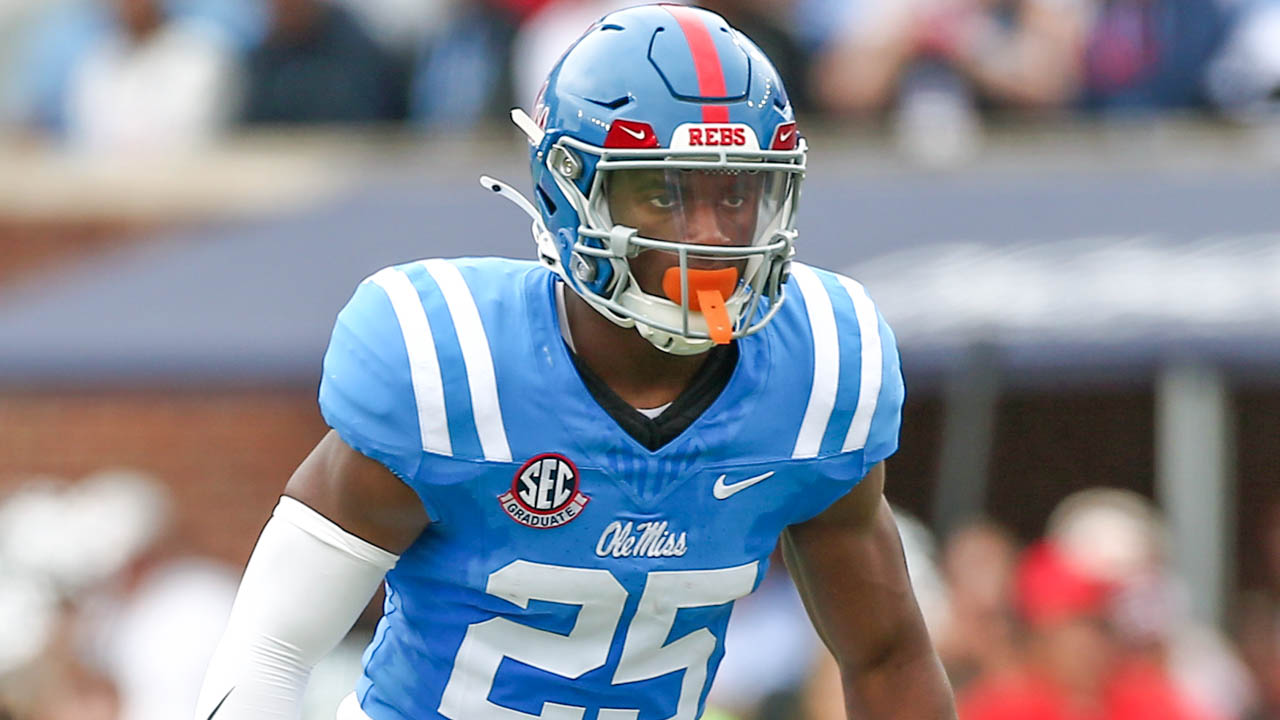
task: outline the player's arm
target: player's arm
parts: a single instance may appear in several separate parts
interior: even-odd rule
[[[211,662],[194,716],[199,720],[233,720],[294,719],[300,716],[302,697],[311,668],[343,639],[403,550],[417,538],[428,523],[427,513],[412,490],[380,463],[356,452],[332,430],[295,471],[275,512],[262,533],[245,572],[224,637]]]
[[[952,720],[956,717],[951,690],[932,646],[911,587],[896,523],[883,496],[884,468],[880,463],[846,496],[813,519],[789,527],[782,537],[786,560],[818,632],[839,663],[847,717],[868,720]]]
[[[305,504],[350,533],[391,553],[400,554],[416,540],[429,523],[428,515],[416,493],[384,466],[349,447],[336,432],[331,430],[297,469],[286,486],[284,494]]]

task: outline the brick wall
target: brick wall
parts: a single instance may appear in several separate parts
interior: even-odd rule
[[[288,476],[325,432],[312,388],[221,391],[0,392],[0,497],[33,475],[51,475],[73,480],[98,470],[123,467],[147,471],[163,481],[174,493],[181,536],[195,551],[213,554],[238,565],[244,563]]]
[[[156,225],[127,220],[97,219],[67,220],[16,219],[0,217],[0,286],[49,270],[59,263],[102,254],[143,241],[154,236]]]

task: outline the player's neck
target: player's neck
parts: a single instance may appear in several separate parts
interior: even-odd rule
[[[612,391],[633,407],[642,408],[657,407],[675,400],[688,386],[707,358],[706,354],[687,356],[674,355],[659,350],[632,328],[622,328],[603,316],[573,292],[565,292],[565,309],[575,353]]]

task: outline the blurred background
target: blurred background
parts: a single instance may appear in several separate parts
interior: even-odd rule
[[[889,484],[925,617],[961,701],[961,720],[1280,719],[1280,209],[1280,3],[1275,0],[706,0],[764,48],[785,75],[811,148],[798,256],[862,280],[898,334],[908,386],[901,450],[889,463]],[[529,106],[546,70],[591,21],[628,2],[581,0],[0,0],[0,720],[166,720],[187,717],[249,552],[290,472],[325,431],[314,401],[321,359],[335,314],[360,280],[376,268],[420,257],[489,254],[533,258],[526,219],[477,184],[481,171],[523,184],[527,146],[505,120],[511,105]],[[784,574],[778,571],[738,606],[708,717],[756,720],[841,718],[836,676]],[[376,602],[346,642],[313,676],[307,718],[327,718],[358,672],[359,655],[379,612]]]

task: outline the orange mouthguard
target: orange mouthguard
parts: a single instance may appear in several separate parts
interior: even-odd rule
[[[703,270],[691,269],[687,270],[690,295],[689,308],[702,313],[707,323],[711,339],[717,344],[731,343],[733,331],[724,300],[736,289],[738,278],[737,269],[732,267],[715,270]],[[663,275],[663,291],[669,299],[678,304],[682,303],[680,267],[670,267]]]

